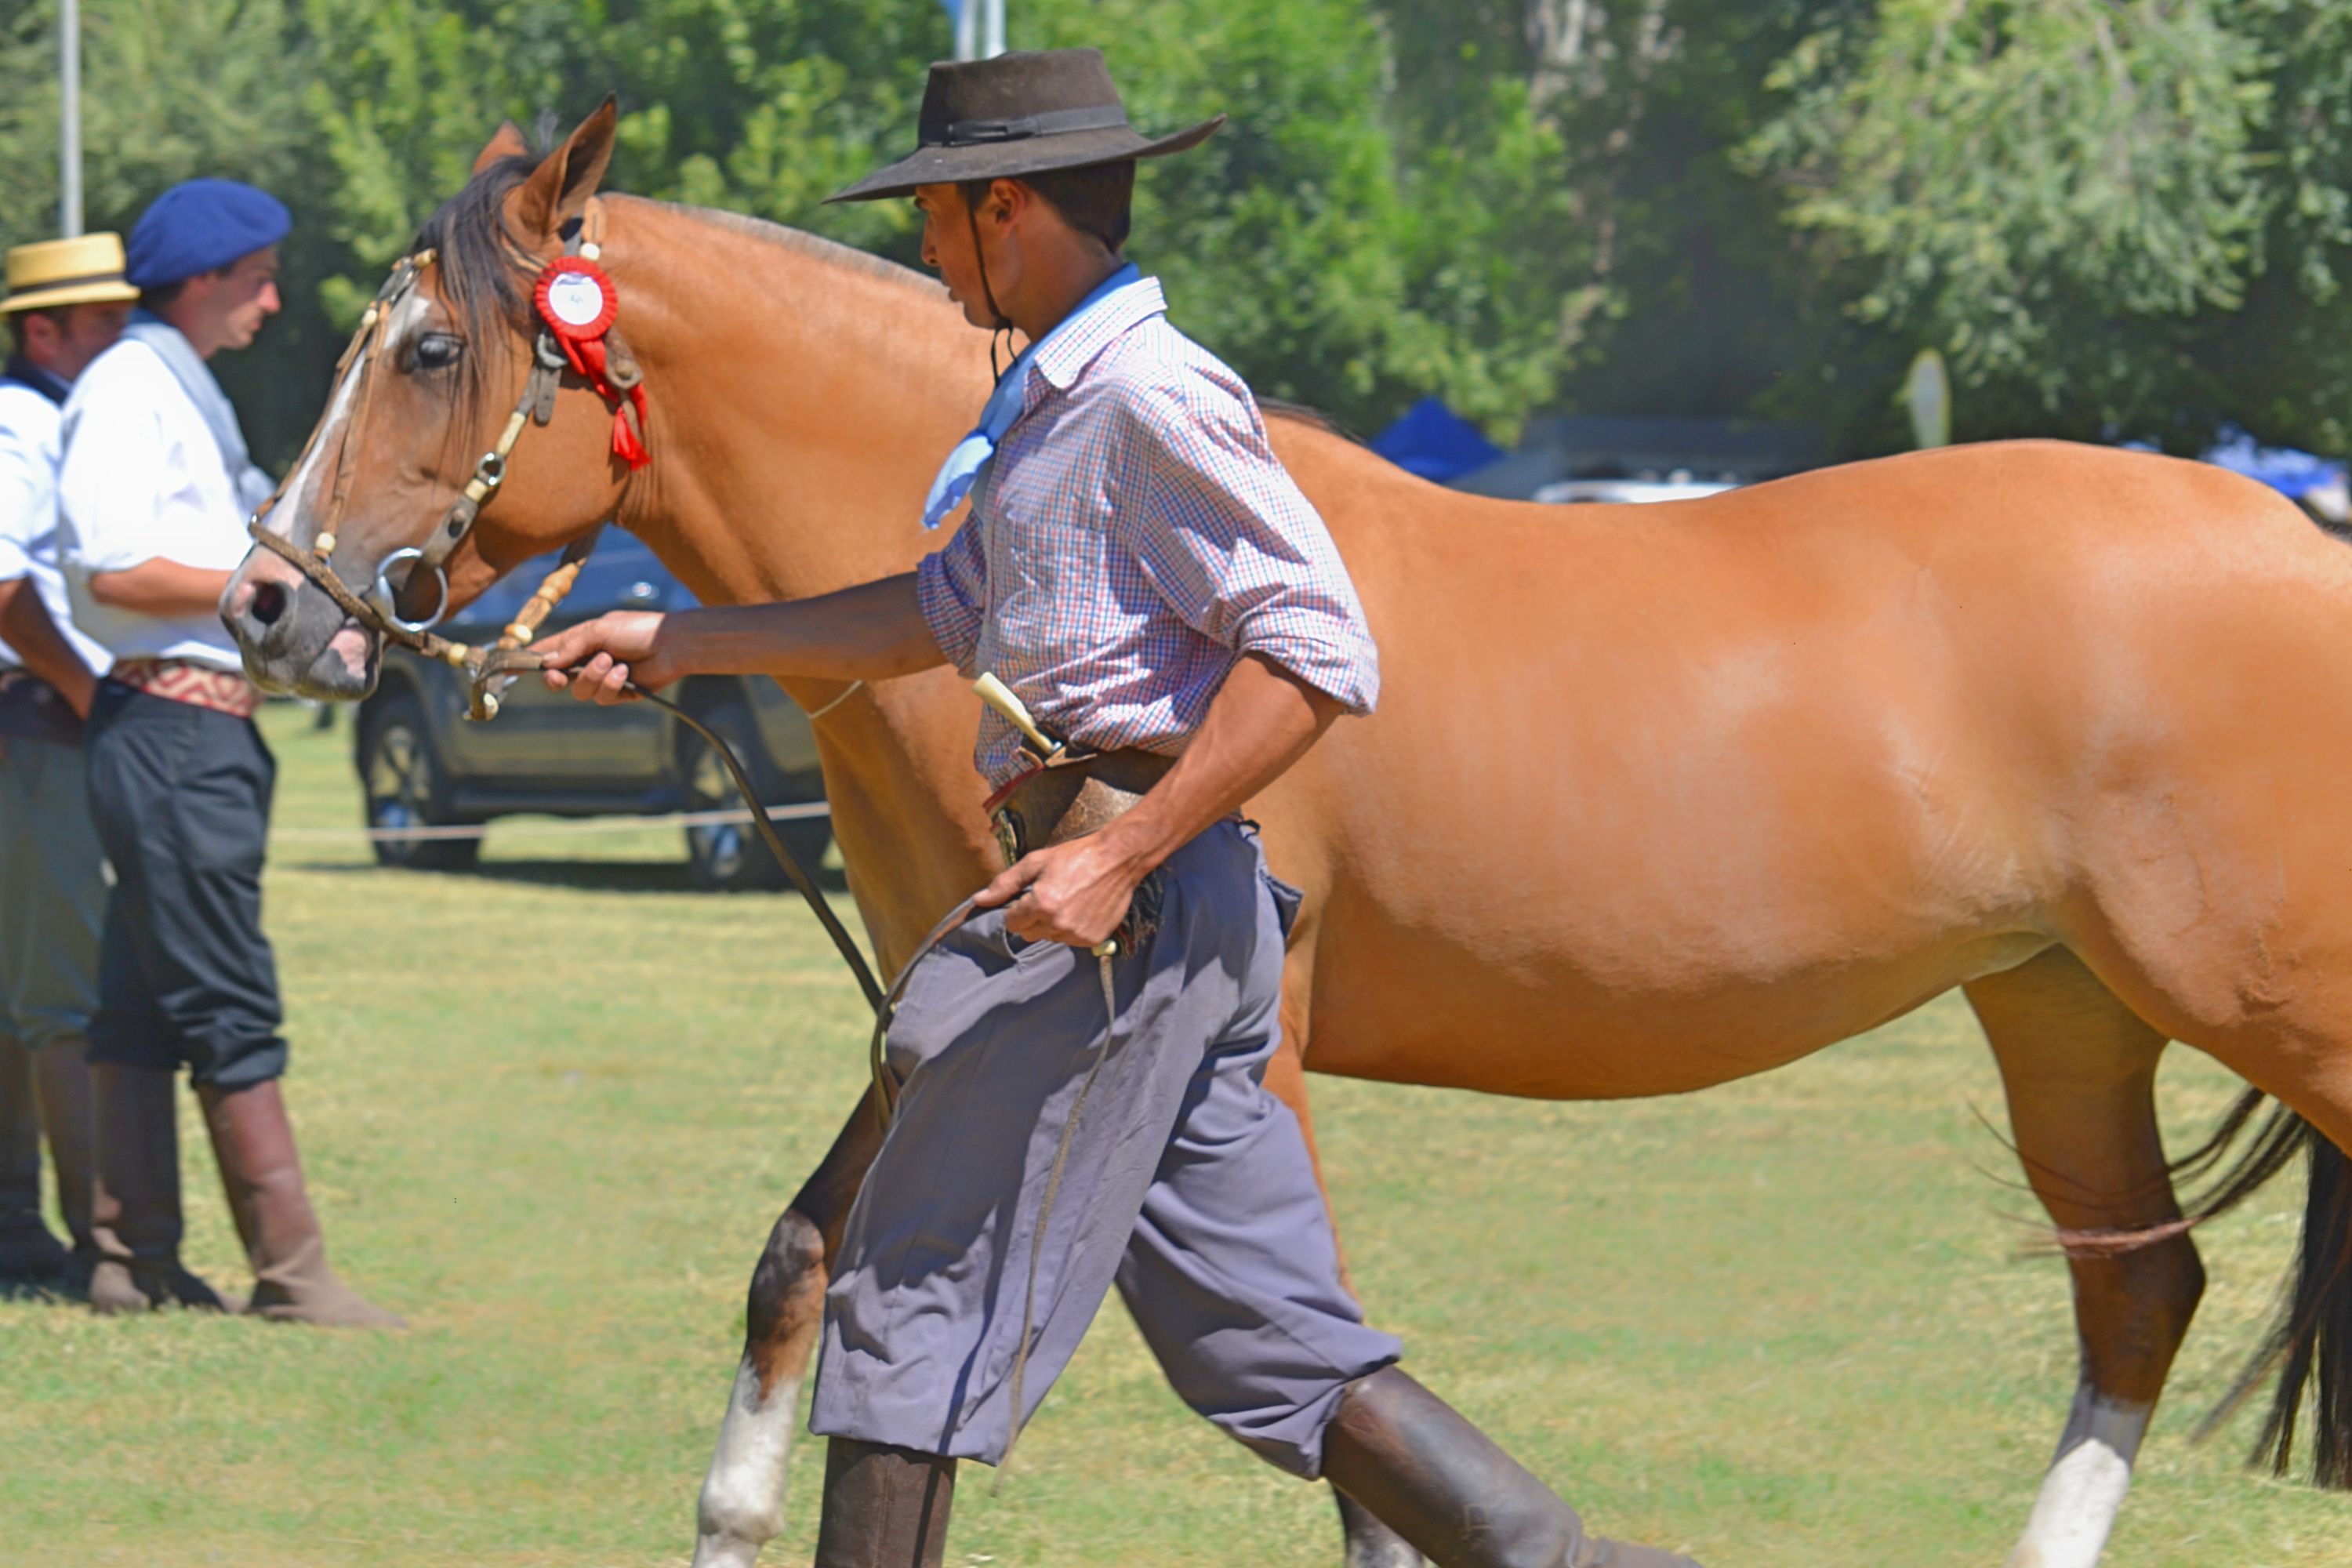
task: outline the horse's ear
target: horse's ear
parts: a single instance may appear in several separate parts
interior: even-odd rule
[[[565,224],[581,216],[590,197],[594,194],[611,160],[616,116],[614,99],[609,98],[572,132],[563,143],[548,155],[515,192],[515,219],[520,236],[552,241]]]
[[[505,120],[475,160],[471,174],[477,177],[495,163],[509,157],[527,154],[530,149],[520,128],[511,120]]]

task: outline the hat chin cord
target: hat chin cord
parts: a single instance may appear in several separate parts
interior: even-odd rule
[[[1004,313],[995,299],[986,268],[985,257],[974,205],[968,199],[965,204],[969,227],[984,300],[991,319],[992,371],[996,378],[1001,379],[1004,370],[998,363],[1000,340],[1007,348],[1014,324]]]
[[[992,321],[992,370],[997,380],[1002,378],[1004,367],[999,363],[1001,344],[1009,350],[1011,334],[1016,327],[996,301],[987,272],[984,251],[977,224],[976,208],[967,200],[965,205],[975,260],[984,300]],[[1090,233],[1087,237],[1094,238],[1115,265],[1118,259],[1119,250],[1100,237]]]

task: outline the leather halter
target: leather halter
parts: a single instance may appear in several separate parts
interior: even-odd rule
[[[364,375],[382,348],[391,310],[413,290],[418,275],[436,257],[429,249],[402,258],[368,308],[337,367],[336,392],[354,374],[360,399],[343,430],[335,487],[324,524],[309,548],[268,530],[263,521],[283,495],[284,480],[246,525],[252,538],[295,567],[358,625],[394,643],[464,672],[467,681],[469,718],[490,720],[499,710],[497,687],[520,674],[545,669],[549,662],[525,647],[572,586],[602,531],[594,528],[567,546],[561,561],[491,648],[461,643],[431,630],[447,604],[447,586],[443,566],[503,481],[507,461],[527,423],[549,424],[567,361],[543,323],[536,335],[531,373],[498,439],[424,544],[395,551],[377,568],[374,600],[352,590],[330,563],[351,474],[350,449],[370,391]],[[669,712],[709,745],[751,814],[757,830],[853,973],[869,1005],[880,1009],[885,993],[848,931],[809,874],[786,847],[743,765],[725,739],[683,706],[631,682],[628,690]],[[400,618],[386,575],[388,564],[405,553],[412,561],[410,580],[419,569],[433,571],[442,593],[433,618],[417,623]],[[566,240],[565,253],[595,259],[603,231],[603,204],[592,196],[578,229]],[[641,373],[615,342],[607,361],[607,379],[618,388],[635,385]],[[288,475],[301,472],[320,433],[316,428]],[[864,683],[858,681],[819,712],[829,711]]]
[[[434,632],[450,598],[445,563],[471,531],[481,510],[502,485],[508,463],[526,424],[550,424],[567,361],[543,322],[535,334],[531,367],[520,396],[489,450],[483,454],[457,498],[421,545],[397,548],[381,560],[368,592],[355,592],[331,564],[353,468],[351,456],[373,389],[368,374],[385,342],[393,313],[413,292],[422,270],[437,259],[430,248],[400,258],[363,315],[337,367],[336,394],[354,377],[357,400],[341,432],[334,487],[312,546],[306,548],[266,527],[265,521],[284,496],[285,479],[247,521],[248,535],[294,566],[353,621],[377,636],[467,673],[470,717],[488,720],[499,710],[498,679],[541,666],[522,650],[572,585],[601,532],[601,526],[577,538],[490,649],[459,643]],[[604,216],[602,202],[591,197],[578,227],[565,239],[564,253],[594,259],[599,255]],[[430,574],[437,590],[432,615],[417,621],[403,618],[397,598],[421,574]],[[624,351],[612,358],[609,375],[618,386],[634,385],[641,374]],[[320,433],[316,429],[287,477],[302,472]],[[390,571],[405,561],[410,570],[397,587],[389,581]]]

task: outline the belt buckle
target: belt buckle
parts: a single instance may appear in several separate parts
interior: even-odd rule
[[[996,841],[1007,867],[1015,863],[1022,858],[1024,826],[1018,812],[1008,805],[1000,807],[992,814],[991,820]]]

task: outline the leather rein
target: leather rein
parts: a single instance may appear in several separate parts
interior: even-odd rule
[[[391,317],[436,257],[429,248],[400,258],[367,309],[338,364],[331,408],[353,376],[355,404],[341,432],[334,489],[322,524],[308,548],[268,528],[265,521],[284,496],[285,479],[247,522],[251,539],[289,563],[331,599],[351,621],[383,639],[463,673],[467,682],[469,720],[487,721],[499,713],[500,689],[521,674],[545,669],[548,662],[526,647],[572,587],[602,531],[601,524],[574,541],[492,647],[466,644],[435,631],[450,605],[446,563],[503,483],[509,460],[527,425],[549,425],[568,361],[543,321],[538,328],[526,386],[494,442],[423,545],[394,549],[379,563],[369,593],[355,592],[331,563],[352,469],[352,448],[373,390],[368,374],[385,342]],[[682,706],[630,681],[628,691],[667,710],[709,744],[749,810],[761,837],[848,964],[870,1006],[881,1012],[885,994],[866,960],[807,871],[787,848],[745,768],[727,741]],[[565,254],[596,259],[603,232],[603,204],[591,197],[579,225],[565,240]],[[410,621],[399,614],[398,595],[422,573],[430,573],[439,594],[430,616]],[[608,355],[607,380],[624,393],[642,378],[634,362],[615,342]],[[287,473],[302,472],[325,425],[323,420]],[[390,583],[390,571],[405,562],[410,569],[400,585]]]

